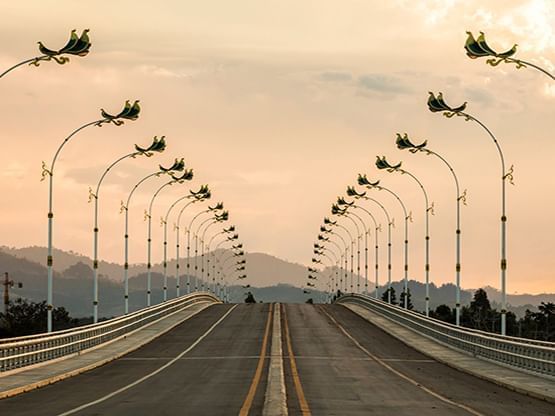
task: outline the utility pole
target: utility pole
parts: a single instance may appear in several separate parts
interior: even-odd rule
[[[7,315],[8,308],[9,302],[9,288],[13,287],[16,283],[12,280],[9,280],[9,276],[8,272],[5,272],[5,277],[3,282],[1,283],[4,287],[3,295],[4,303],[4,315]],[[22,283],[18,283],[18,288],[22,288]]]

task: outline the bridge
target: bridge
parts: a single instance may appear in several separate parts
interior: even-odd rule
[[[388,415],[553,415],[555,410],[555,344],[504,336],[453,326],[363,295],[345,295],[332,304],[225,304],[209,293],[194,293],[125,316],[79,328],[0,341],[0,414],[7,415],[360,415],[365,414]]]

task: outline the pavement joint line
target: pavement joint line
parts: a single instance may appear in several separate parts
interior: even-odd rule
[[[239,416],[247,416],[249,412],[252,405],[261,376],[265,360],[267,351],[267,347],[270,330],[270,326],[272,321],[273,304],[270,304],[269,307],[267,320],[261,348],[261,353],[249,390],[242,406],[239,413]]]
[[[298,400],[301,413],[302,416],[311,416],[311,412],[306,399],[299,376],[294,354],[293,352],[292,345],[288,323],[286,309],[285,305],[283,306],[284,326],[284,330],[286,341],[291,372]]]
[[[280,304],[276,303],[274,308],[272,332],[271,351],[270,361],[268,374],[268,378],[263,411],[264,416],[288,416],[286,391],[284,374],[282,345]]]
[[[107,358],[99,359],[91,363],[54,375],[43,377],[38,380],[15,387],[0,391],[0,399],[11,397],[49,385],[94,369],[124,356],[138,349],[147,343],[171,330],[178,325],[193,317],[214,304],[207,302],[198,302],[190,305],[148,324],[149,327],[163,320],[174,316],[181,312],[187,311],[195,306],[200,306],[200,308],[182,319],[159,332],[144,338],[142,341],[135,344],[125,350],[112,355]],[[90,353],[95,353],[103,347],[109,347],[119,340],[125,340],[142,330],[140,328],[115,340],[113,340],[101,346],[97,346],[77,354],[59,358],[37,366],[29,366],[26,371],[42,370],[49,367],[47,364],[56,365],[65,362],[69,362],[68,358],[82,359],[90,357]],[[17,372],[18,377],[25,376],[25,371]],[[30,379],[35,379],[38,377],[34,376]],[[52,372],[50,368],[49,375]]]
[[[417,381],[392,367],[383,360],[373,354],[356,340],[335,318],[320,306],[320,309],[338,328],[344,335],[348,338],[362,351],[372,358],[379,364],[394,374],[405,380],[416,387],[419,388],[432,396],[448,404],[466,411],[476,416],[485,416],[484,414],[472,408],[461,403],[456,402],[426,387]]]
[[[176,362],[182,357],[193,349],[217,327],[238,305],[237,304],[232,307],[221,317],[202,335],[192,344],[178,355],[172,360],[155,370],[131,383],[112,392],[98,399],[69,410],[58,415],[59,416],[67,416],[73,414],[90,407],[103,402],[145,381],[161,372]]]
[[[509,368],[489,361],[474,357],[468,354],[444,345],[427,337],[420,336],[418,342],[407,336],[416,332],[398,323],[394,323],[379,314],[357,305],[351,305],[341,304],[346,308],[408,346],[438,362],[462,372],[493,383],[497,385],[522,394],[555,404],[555,388],[553,388],[553,382],[547,379]]]

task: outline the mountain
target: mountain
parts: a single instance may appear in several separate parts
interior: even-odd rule
[[[230,282],[230,295],[232,301],[242,301],[247,290],[251,291],[257,300],[287,302],[304,302],[311,296],[316,302],[323,295],[313,289],[307,296],[302,289],[306,281],[306,267],[298,264],[291,263],[263,253],[246,253],[248,279],[242,283],[251,285],[246,289],[235,282]],[[74,317],[90,316],[92,308],[92,277],[91,260],[84,256],[56,250],[56,261],[58,265],[54,273],[54,305],[66,307]],[[0,249],[0,271],[6,271],[14,281],[23,283],[23,288],[14,288],[10,290],[13,296],[20,296],[35,301],[43,301],[46,296],[46,268],[41,263],[44,259],[45,248],[31,247],[24,249]],[[101,316],[108,317],[123,314],[123,285],[120,279],[114,279],[105,272],[99,278],[100,310]],[[136,265],[130,268],[129,291],[130,310],[136,310],[146,305],[146,278],[145,266]],[[540,302],[555,302],[555,294],[546,293],[535,295],[508,295],[509,309],[522,316],[527,308],[534,310]],[[431,308],[444,303],[452,306],[455,294],[455,287],[452,283],[439,286],[430,284]],[[152,305],[163,300],[163,266],[157,263],[152,270]],[[411,280],[409,284],[415,309],[424,310],[425,287],[423,283]],[[176,295],[176,279],[171,276],[175,270],[175,260],[168,263],[168,295],[170,299]],[[487,292],[493,307],[499,309],[500,294],[498,290],[487,286]],[[469,304],[475,290],[462,290],[461,295],[462,304]],[[403,286],[403,282],[393,282],[398,298]],[[121,274],[122,265],[110,264],[117,275]],[[182,294],[185,290],[185,276],[182,276]],[[181,270],[186,270],[184,261],[181,265]],[[383,285],[378,292],[383,293],[384,289]],[[194,266],[194,257],[189,263]],[[200,257],[197,263],[200,269]],[[63,270],[60,264],[66,265]],[[222,250],[217,256],[224,254]],[[33,258],[41,261],[32,261]]]

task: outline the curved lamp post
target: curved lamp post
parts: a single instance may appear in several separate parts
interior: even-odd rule
[[[213,207],[208,206],[208,209],[201,211],[194,216],[189,224],[186,231],[187,235],[187,261],[186,265],[187,271],[187,285],[188,295],[190,292],[190,253],[191,233],[191,229],[194,222],[197,218],[206,213],[216,212],[223,210],[224,206],[222,202],[219,202]],[[198,267],[196,255],[198,252],[198,245],[195,251],[195,291],[199,290],[198,289],[197,272]]]
[[[433,92],[429,92],[428,107],[430,111],[443,113],[446,117],[451,118],[454,116],[461,116],[467,121],[473,121],[483,128],[493,141],[497,149],[499,155],[501,166],[501,259],[500,263],[501,275],[502,308],[501,313],[501,334],[506,335],[506,271],[507,267],[506,250],[506,225],[507,221],[506,210],[506,184],[507,180],[513,185],[513,165],[506,171],[505,161],[503,153],[500,145],[496,138],[488,127],[475,117],[465,112],[467,102],[463,103],[461,106],[453,108],[447,105],[444,100],[441,91],[435,96]]]
[[[118,115],[111,115],[101,108],[101,114],[102,118],[85,124],[75,130],[68,136],[64,140],[59,146],[54,156],[49,168],[43,160],[42,165],[42,176],[41,180],[45,180],[48,176],[49,188],[49,195],[48,204],[49,208],[48,215],[48,240],[47,263],[48,276],[47,309],[47,331],[52,332],[52,320],[53,298],[52,294],[53,267],[52,241],[53,225],[53,177],[55,164],[60,153],[66,143],[80,131],[90,126],[100,126],[111,123],[117,126],[123,125],[124,120],[136,120],[140,112],[139,102],[135,101],[131,106],[130,101],[126,101],[124,108]]]
[[[202,222],[197,231],[195,235],[196,240],[195,243],[197,243],[199,239],[199,235],[203,235],[200,237],[201,251],[201,275],[200,273],[201,281],[201,288],[204,289],[204,273],[205,269],[204,266],[205,248],[204,250],[205,243],[206,233],[211,226],[215,224],[224,222],[229,219],[229,215],[228,211],[224,211],[219,215],[216,213],[214,217],[208,219]],[[207,222],[207,225],[201,233],[202,228]],[[209,288],[209,281],[206,282],[206,287]]]
[[[333,270],[335,265],[334,258],[337,260],[335,253],[333,258],[327,255],[324,248],[320,249],[315,247],[313,253],[318,257],[322,257],[326,259],[329,263],[328,268],[332,271],[328,277],[327,287],[329,288],[327,295],[331,297],[331,289],[333,285]],[[309,274],[308,279],[314,280],[318,280],[316,276],[313,276]],[[309,272],[318,273],[318,270],[309,268]],[[326,285],[324,282],[324,290],[326,289]]]
[[[342,197],[338,197],[336,203],[332,209],[333,211],[338,212],[342,212],[348,218],[352,221],[356,228],[358,236],[357,241],[357,293],[361,293],[360,290],[360,276],[361,278],[360,269],[360,241],[362,238],[362,233],[361,233],[357,223],[349,216],[352,215],[359,221],[362,226],[364,232],[365,267],[365,276],[366,282],[368,275],[368,238],[370,231],[366,224],[359,215],[351,211],[348,211],[348,209],[351,205]]]
[[[167,218],[172,207],[180,201],[192,195],[193,196],[193,200],[184,205],[181,209],[177,217],[176,222],[174,226],[174,230],[176,231],[176,296],[179,297],[180,295],[180,272],[179,274],[180,266],[180,223],[181,217],[187,207],[197,202],[202,202],[211,198],[211,193],[206,185],[204,189],[202,186],[197,193],[190,191],[191,195],[188,195],[180,198],[176,201],[172,205],[166,216],[165,224],[167,224]],[[191,293],[190,292],[190,279],[188,276],[187,281],[187,294]]]
[[[378,298],[379,282],[379,244],[378,233],[381,232],[381,225],[376,220],[376,219],[372,213],[361,206],[354,203],[354,201],[348,203],[342,196],[337,202],[339,206],[344,206],[346,210],[352,207],[364,211],[371,219],[374,225],[375,235],[375,297]],[[368,243],[367,239],[370,233],[370,229],[367,228],[365,236],[366,236],[365,240],[365,293],[368,294]],[[353,212],[349,212],[354,215],[364,224],[363,220]]]
[[[330,227],[336,226],[339,228],[345,228],[342,226],[338,226],[337,221],[333,221],[326,217],[324,220],[324,226],[320,226],[320,232],[327,234],[334,235],[340,239],[344,247],[342,251],[344,253],[343,257],[344,261],[344,271],[345,285],[343,288],[343,274],[341,275],[340,280],[340,288],[346,292],[347,292],[348,282],[348,260],[349,246],[341,234],[334,232],[332,228],[326,228],[326,225]],[[318,239],[321,241],[327,241],[332,242],[332,240],[321,235],[318,235]]]
[[[334,264],[332,268],[332,275],[333,277],[333,269],[335,269],[335,279],[332,277],[332,281],[330,289],[330,292],[333,292],[337,288],[339,275],[339,271],[340,259],[335,252],[325,245],[321,245],[318,243],[314,243],[313,246],[314,249],[317,250],[323,254],[324,251],[329,253],[333,256]]]
[[[164,229],[163,233],[164,237],[163,248],[164,258],[163,262],[164,296],[164,302],[167,298],[167,224],[169,216],[173,208],[181,201],[185,199],[193,199],[189,203],[184,206],[184,208],[193,203],[203,201],[211,197],[210,191],[207,185],[202,185],[197,192],[189,190],[189,194],[183,196],[174,201],[168,209],[165,216],[161,218],[161,223]],[[180,282],[179,273],[177,273],[176,280],[176,285],[177,297],[180,297]]]
[[[343,272],[341,272],[341,268],[345,268],[344,269],[345,280],[347,280],[347,246],[345,241],[341,235],[336,233],[332,229],[328,229],[324,226],[320,226],[320,231],[326,235],[328,234],[336,236],[342,241],[344,247],[342,248],[334,241],[329,238],[321,234],[318,234],[317,238],[322,244],[329,243],[335,246],[339,253],[339,265],[336,275],[335,290],[343,290]],[[332,221],[326,218],[325,220],[328,220],[331,226]]]
[[[397,134],[396,144],[399,149],[407,149],[412,153],[422,152],[426,154],[435,156],[443,162],[447,166],[451,173],[455,183],[456,191],[456,280],[456,325],[460,326],[460,283],[461,261],[461,237],[460,214],[460,206],[462,201],[466,206],[466,189],[461,194],[458,178],[454,170],[444,157],[433,151],[427,148],[427,141],[417,145],[413,144],[407,134],[405,132],[404,136]]]
[[[404,203],[396,193],[385,187],[379,185],[380,181],[379,180],[374,182],[368,180],[366,175],[359,174],[357,180],[359,185],[364,186],[369,189],[384,190],[390,194],[399,202],[404,214],[404,293],[404,303],[403,308],[408,309],[408,272],[409,268],[408,263],[408,253],[409,241],[408,224],[409,220],[412,221],[412,214],[408,212]],[[391,290],[388,290],[388,303],[391,303]],[[391,282],[389,282],[389,289],[391,289]]]
[[[147,180],[152,177],[158,177],[164,174],[171,174],[174,167],[183,169],[182,165],[184,160],[179,161],[177,158],[171,167],[165,169],[161,164],[157,171],[147,175],[135,184],[128,196],[126,203],[122,201],[120,212],[125,212],[125,223],[124,246],[124,306],[125,314],[129,314],[129,303],[128,270],[129,266],[128,259],[128,244],[129,236],[128,232],[129,214],[129,207],[132,196],[138,187]],[[146,297],[149,297],[149,292]]]
[[[76,30],[71,30],[70,38],[65,46],[59,50],[52,50],[45,47],[42,42],[38,41],[39,49],[41,55],[25,60],[9,68],[0,74],[0,78],[15,69],[26,64],[33,65],[38,67],[41,62],[53,60],[59,64],[66,64],[70,59],[66,55],[79,56],[83,57],[87,55],[91,46],[90,40],[88,35],[89,29],[85,29],[79,37]]]
[[[164,152],[166,145],[164,135],[159,139],[155,136],[151,145],[145,148],[143,148],[135,144],[135,151],[119,158],[109,165],[101,176],[97,184],[95,192],[89,187],[89,203],[94,199],[94,217],[93,240],[93,323],[98,323],[98,307],[99,303],[98,292],[98,235],[99,231],[98,224],[98,202],[100,187],[105,177],[112,168],[120,162],[128,158],[134,158],[141,155],[148,157],[152,156],[154,152]]]
[[[429,254],[429,244],[430,240],[429,229],[429,214],[434,213],[433,208],[433,203],[429,203],[428,195],[424,187],[418,178],[411,173],[401,168],[402,161],[395,165],[389,164],[384,155],[381,159],[378,155],[376,162],[376,167],[379,169],[384,169],[391,173],[396,172],[407,175],[413,179],[419,186],[423,193],[425,201],[425,285],[426,289],[425,306],[425,312],[426,316],[429,316],[429,273],[430,269]]]
[[[466,32],[468,36],[464,47],[466,51],[467,56],[473,59],[485,57],[490,57],[486,61],[486,63],[494,67],[502,63],[510,63],[515,64],[517,69],[531,67],[541,72],[550,78],[555,81],[555,76],[537,65],[520,59],[513,58],[513,56],[517,51],[517,46],[515,43],[512,48],[505,52],[499,53],[490,48],[485,39],[485,36],[483,32],[479,32],[480,34],[476,39],[471,32]]]
[[[354,242],[355,240],[352,235],[348,228],[338,223],[336,225],[340,228],[344,230],[349,236],[351,244],[351,250],[350,255],[351,259],[350,268],[350,285],[351,293],[353,293],[354,267]],[[347,213],[347,210],[343,210],[335,204],[332,205],[331,213],[335,216],[348,218],[354,224],[357,231],[358,256],[360,260],[360,233],[358,225]]]
[[[385,215],[387,221],[388,227],[388,282],[388,288],[391,289],[391,275],[392,271],[391,258],[392,245],[391,234],[391,230],[394,225],[394,219],[390,217],[388,212],[383,205],[377,200],[373,198],[366,196],[366,192],[359,193],[354,187],[348,185],[346,192],[347,195],[357,199],[369,200],[375,203],[381,208]],[[354,206],[363,209],[359,204]],[[381,232],[381,226],[377,225],[380,232]],[[377,241],[377,234],[376,237],[376,246],[378,245]],[[377,224],[377,223],[374,218],[374,223]],[[378,286],[377,281],[375,286]],[[376,252],[376,259],[377,257],[377,250]],[[376,298],[377,296],[377,289],[376,291]]]
[[[232,243],[238,240],[239,236],[238,234],[233,234],[229,236],[224,240],[217,244],[212,254],[213,258],[212,273],[213,271],[213,280],[215,280],[217,288],[216,290],[217,296],[222,297],[222,289],[219,278],[219,271],[217,271],[217,265],[219,265],[220,260],[223,254],[223,253],[217,258],[217,251],[223,244]],[[238,245],[242,247],[242,244]]]
[[[211,263],[210,259],[211,255],[210,247],[213,241],[218,237],[225,234],[230,235],[235,231],[235,226],[231,225],[230,227],[224,229],[218,233],[215,234],[211,237],[206,246],[207,260],[207,268],[206,266],[207,274],[207,284],[210,288],[210,282],[211,272],[210,274],[211,267]],[[212,275],[212,287],[213,285],[212,293],[216,296],[216,286],[215,275]]]
[[[185,181],[189,181],[193,179],[193,170],[187,169],[180,177],[171,175],[172,179],[159,187],[152,196],[149,206],[148,211],[145,210],[145,218],[148,222],[147,241],[147,306],[151,306],[151,235],[152,211],[153,203],[157,196],[165,187],[170,186],[176,183],[182,184]],[[175,171],[183,171],[184,167],[183,159],[181,159],[181,164],[173,170]]]

